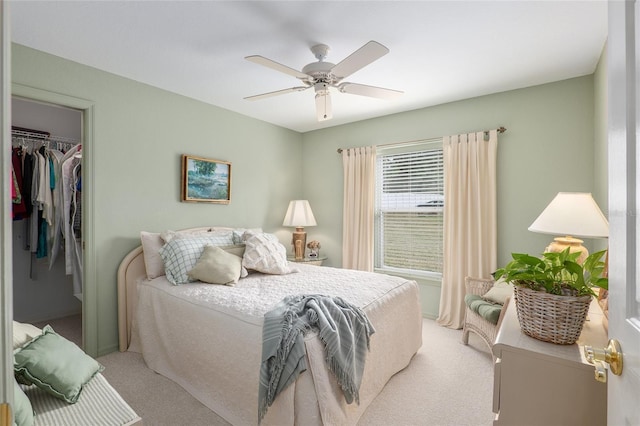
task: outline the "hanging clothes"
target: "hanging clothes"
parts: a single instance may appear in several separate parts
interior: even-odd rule
[[[62,165],[62,179],[64,214],[64,219],[63,232],[65,243],[65,266],[67,275],[73,275],[74,291],[74,295],[82,300],[82,253],[80,236],[76,234],[75,225],[74,227],[76,207],[78,203],[78,196],[76,188],[76,177],[75,170],[81,164],[80,145],[74,152],[68,151],[63,158]],[[80,225],[78,222],[78,230]]]
[[[16,181],[17,188],[20,193],[20,198],[17,202],[14,198],[12,205],[12,215],[14,219],[22,219],[26,213],[25,196],[23,181],[23,168],[21,151],[22,153],[22,148],[12,148],[12,167]]]
[[[49,270],[53,267],[61,248],[63,248],[63,235],[64,213],[63,193],[62,170],[62,160],[65,156],[61,151],[51,149],[50,156],[53,166],[52,168],[54,177],[52,180],[56,183],[53,189],[53,196],[54,214],[53,223],[50,229],[49,248],[50,255],[49,258]]]
[[[37,135],[33,138],[23,135],[18,137],[12,129],[12,192],[13,220],[22,220],[24,224],[23,248],[31,253],[30,278],[35,279],[35,259],[49,257],[49,270],[53,266],[62,248],[65,253],[65,273],[73,276],[73,294],[82,301],[82,255],[80,235],[81,223],[81,187],[80,183],[81,163],[81,145],[68,142],[57,142],[55,147],[68,149],[65,153],[58,149],[52,149],[48,139]]]

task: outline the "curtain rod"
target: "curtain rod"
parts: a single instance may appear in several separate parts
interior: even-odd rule
[[[428,140],[437,139],[439,138],[433,138],[429,139],[423,139],[410,141],[402,142],[398,142],[383,144],[376,145],[376,147],[381,147],[397,145],[401,145],[408,144],[425,141]],[[499,128],[495,129],[498,133],[503,133],[507,131],[506,127],[500,126]],[[339,154],[343,152],[343,148],[338,148],[337,151]],[[489,134],[487,133],[491,130],[485,130],[484,133]]]

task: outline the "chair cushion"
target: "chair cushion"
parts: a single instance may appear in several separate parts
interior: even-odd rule
[[[467,294],[465,297],[465,303],[469,308],[471,310],[489,322],[493,324],[497,324],[500,314],[503,305],[490,302],[485,300],[480,296],[471,294]]]

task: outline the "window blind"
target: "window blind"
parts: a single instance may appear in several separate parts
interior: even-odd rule
[[[375,231],[375,265],[377,269],[398,270],[412,273],[419,272],[442,273],[443,238],[444,178],[442,140],[414,144],[404,149],[380,150],[377,157]]]

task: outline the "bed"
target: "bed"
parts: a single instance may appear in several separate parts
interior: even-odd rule
[[[148,367],[171,379],[220,416],[234,425],[258,425],[258,384],[261,355],[263,315],[275,304],[289,294],[323,294],[342,297],[363,310],[376,330],[372,336],[360,390],[360,404],[346,404],[338,383],[326,365],[323,345],[316,333],[310,332],[305,338],[308,368],[295,382],[281,393],[269,409],[261,424],[294,425],[332,424],[339,425],[355,424],[392,376],[407,366],[421,345],[421,316],[418,287],[415,281],[379,274],[301,264],[290,264],[300,272],[283,275],[273,275],[254,272],[243,278],[234,287],[196,282],[182,285],[172,285],[164,274],[150,279],[145,268],[144,252],[141,245],[132,251],[122,260],[118,273],[119,349],[141,352]],[[192,233],[225,230],[230,228],[190,228],[179,232]]]

